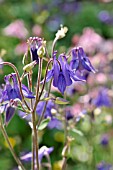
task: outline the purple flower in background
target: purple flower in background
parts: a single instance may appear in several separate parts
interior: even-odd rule
[[[96,107],[100,107],[104,106],[107,107],[111,107],[112,105],[110,98],[108,95],[108,90],[104,88],[102,88],[99,92],[97,98],[95,98],[92,102]]]
[[[109,144],[109,136],[106,134],[104,134],[101,138],[101,145],[106,146]]]
[[[49,100],[47,104],[45,114],[45,118],[49,117],[48,116],[52,117],[51,109],[56,107],[55,106],[55,105],[53,101],[51,100]],[[38,115],[41,115],[43,111],[43,109],[46,103],[45,101],[40,101],[37,106],[36,111]]]
[[[53,147],[47,148],[49,147],[43,146],[39,149],[39,162],[41,162],[43,157],[50,154],[54,149]]]
[[[112,165],[108,164],[104,163],[106,162],[101,162],[101,163],[97,165],[97,170],[110,170],[112,167]]]
[[[75,13],[79,12],[80,8],[81,8],[81,4],[80,3],[76,1],[74,1],[70,2],[72,1],[67,2],[69,1],[65,2],[66,3],[62,2],[62,4],[60,6],[61,10],[67,14]]]
[[[109,24],[113,24],[113,16],[111,16],[109,12],[105,10],[101,11],[98,15],[98,18],[104,23]]]
[[[55,128],[58,129],[62,129],[62,122],[55,117],[52,117],[50,122],[48,124],[48,128],[51,129]]]
[[[90,61],[86,55],[82,47],[78,47],[80,48],[74,48],[72,51],[72,59],[70,63],[70,68],[75,71],[83,72],[84,70],[95,73],[96,71],[92,65]]]
[[[55,128],[60,129],[61,128],[61,124],[60,120],[59,120],[55,117],[52,115],[52,109],[56,109],[56,107],[55,103],[51,100],[49,100],[47,104],[46,109],[44,115],[45,119],[46,118],[50,117],[51,119],[48,125],[48,126],[50,129]],[[42,114],[44,107],[46,103],[45,101],[40,101],[37,106],[36,111],[37,114],[40,115]]]
[[[43,146],[39,149],[38,155],[39,161],[40,164],[44,156],[48,155],[55,149],[53,147],[47,148],[49,147]],[[21,155],[21,160],[25,161],[26,162],[30,162],[32,159],[32,152],[30,152],[26,154],[22,156]]]
[[[69,120],[73,119],[74,115],[72,114],[71,107],[67,107],[66,110],[66,119]]]
[[[49,30],[53,32],[53,31],[57,31],[59,27],[59,25],[63,23],[63,20],[61,14],[60,16],[56,15],[51,17],[50,17],[47,22],[47,26]]]

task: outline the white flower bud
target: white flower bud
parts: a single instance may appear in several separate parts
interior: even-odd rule
[[[61,29],[57,31],[56,36],[57,39],[61,39],[61,38],[65,37],[66,33],[67,33],[68,29],[67,27],[62,27],[61,25]]]

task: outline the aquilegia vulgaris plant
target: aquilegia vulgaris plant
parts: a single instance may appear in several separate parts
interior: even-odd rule
[[[43,166],[47,167],[50,170],[52,170],[52,167],[50,157],[51,152],[54,152],[54,146],[49,147],[45,146],[39,147],[39,141],[38,132],[41,131],[47,127],[51,129],[53,128],[62,129],[64,130],[64,146],[62,150],[62,170],[66,169],[67,160],[70,144],[73,139],[68,133],[68,131],[75,126],[72,126],[76,121],[74,117],[71,113],[70,107],[64,107],[65,105],[70,103],[66,99],[66,89],[70,87],[73,83],[78,82],[86,83],[86,74],[90,74],[87,72],[96,72],[87,56],[86,55],[82,47],[76,47],[71,50],[68,54],[64,53],[57,55],[57,52],[55,48],[56,42],[60,39],[64,37],[68,30],[67,27],[62,27],[61,25],[61,29],[57,32],[51,48],[51,56],[47,49],[46,42],[43,38],[35,37],[30,37],[27,42],[28,48],[23,58],[23,72],[21,76],[16,67],[12,63],[8,62],[1,62],[0,65],[6,65],[11,67],[14,72],[4,77],[4,84],[0,90],[0,128],[5,139],[14,158],[18,165],[18,169],[25,170],[25,162],[31,162],[31,170],[37,170],[42,169]],[[11,144],[6,131],[6,127],[12,119],[15,114],[16,109],[18,111],[18,115],[25,119],[28,123],[32,130],[32,151],[19,156],[21,158],[18,158]],[[33,71],[34,67],[37,68],[38,75],[37,76],[37,81],[34,88],[33,85],[32,79],[33,77]],[[59,97],[52,93],[51,87],[54,87],[61,93]],[[43,156],[47,160],[46,164],[42,163]],[[27,77],[27,86],[22,83]],[[72,120],[71,128],[67,120],[73,119]],[[45,67],[45,73],[43,76],[42,71]]]

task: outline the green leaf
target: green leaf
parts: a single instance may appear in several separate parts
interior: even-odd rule
[[[55,101],[56,104],[68,104],[70,102],[62,98],[58,97],[57,97]]]
[[[18,104],[17,109],[23,111],[24,112],[23,108],[19,105]]]
[[[51,97],[48,97],[41,99],[41,101],[48,101],[52,98]]]
[[[23,109],[20,104],[19,106],[18,104],[17,109],[26,113],[28,114],[32,113],[28,110],[27,111],[27,107],[24,111]]]
[[[80,131],[74,128],[73,130],[72,128],[72,132],[76,133],[81,136],[84,136],[84,134]]]
[[[38,128],[39,132],[40,131],[47,127],[48,123],[50,122],[51,118],[46,118],[48,119],[44,119],[40,124]]]

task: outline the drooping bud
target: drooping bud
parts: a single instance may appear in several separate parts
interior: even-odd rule
[[[23,67],[23,71],[27,73],[33,69],[33,68],[37,63],[36,59],[35,61],[32,62],[28,64]]]

